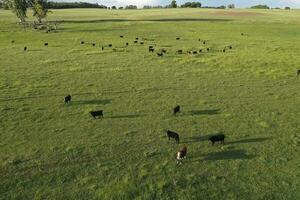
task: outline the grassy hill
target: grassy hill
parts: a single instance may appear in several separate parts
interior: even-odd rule
[[[29,29],[25,32],[16,24],[15,16],[9,11],[0,10],[0,199],[192,199],[281,200],[285,199],[294,200],[300,198],[300,158],[299,154],[300,130],[300,78],[295,75],[300,66],[300,39],[299,34],[300,14],[298,10],[289,11],[184,9],[177,9],[122,11],[110,11],[94,9],[72,9],[68,10],[53,10],[48,19],[58,23],[58,31],[50,33]],[[225,145],[212,145],[208,140],[208,136],[219,133],[226,134]],[[175,154],[185,144],[188,149],[188,154],[182,165],[176,165]],[[179,145],[167,139],[165,129],[179,132],[181,141]],[[92,110],[104,110],[104,119],[93,119],[88,113]],[[182,106],[182,113],[177,116],[172,116],[172,108],[178,104]],[[62,99],[70,93],[74,99],[71,104],[65,105]],[[143,45],[133,43],[136,37],[147,39]],[[163,57],[155,56],[162,48],[168,51]],[[185,52],[200,49],[204,50],[194,56]],[[155,45],[156,53],[148,53],[148,45]],[[175,54],[178,49],[185,51],[182,55]],[[100,48],[113,43],[113,48]],[[43,46],[45,42],[49,43],[48,47]],[[25,45],[29,50],[23,51]]]

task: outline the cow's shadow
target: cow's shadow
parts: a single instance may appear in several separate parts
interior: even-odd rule
[[[76,104],[81,105],[86,105],[90,104],[103,105],[110,104],[112,100],[108,99],[103,99],[105,100],[87,100],[75,101],[71,102],[76,105]]]
[[[217,133],[204,135],[198,136],[187,137],[184,141],[184,143],[194,143],[199,142],[208,141],[211,136],[217,135],[224,134],[223,132],[219,132]]]
[[[143,116],[145,115],[139,114],[128,114],[126,115],[119,115],[108,117],[110,118],[115,119],[119,119],[134,118],[138,118]]]
[[[194,116],[195,115],[216,115],[221,113],[221,110],[219,109],[212,109],[208,110],[193,110],[188,112],[189,114]]]
[[[203,156],[203,160],[211,161],[224,160],[230,160],[247,159],[251,159],[257,156],[255,155],[248,155],[245,150],[238,149],[236,150],[227,150],[219,152],[215,152],[202,155],[200,156]]]
[[[252,143],[263,142],[267,140],[272,139],[271,137],[264,137],[262,138],[254,138],[244,139],[233,141],[226,142],[226,144],[239,144],[248,143]]]

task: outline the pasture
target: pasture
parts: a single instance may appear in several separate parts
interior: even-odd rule
[[[50,33],[29,29],[25,32],[16,23],[15,16],[9,11],[0,10],[0,199],[190,199],[217,200],[221,199],[240,200],[294,200],[300,198],[300,123],[300,77],[296,74],[300,67],[300,10],[284,11],[185,9],[114,11],[91,9],[71,9],[67,10],[53,10],[47,20],[58,22],[58,30]],[[188,147],[187,156],[180,166],[175,161],[176,152],[184,145]],[[215,134],[225,134],[225,144],[212,145],[208,138]],[[180,144],[168,139],[165,130],[172,130],[180,134]],[[94,120],[88,113],[93,110],[103,110],[104,118]],[[64,96],[72,94],[72,102],[64,104]],[[181,112],[173,116],[173,108],[180,104]],[[134,43],[138,36],[140,43],[144,37],[144,44]],[[160,57],[156,55],[163,49],[167,51]],[[196,54],[190,54],[186,51],[195,51],[204,49]],[[152,44],[154,52],[147,50]],[[176,54],[177,50],[182,50],[183,54]],[[231,45],[232,49],[221,50]]]

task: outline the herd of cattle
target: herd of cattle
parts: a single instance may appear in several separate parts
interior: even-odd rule
[[[210,137],[209,139],[210,140],[213,146],[215,142],[220,142],[224,145],[225,135],[223,134],[219,134]],[[186,157],[187,151],[187,147],[185,146],[179,150],[176,157],[177,163],[181,163],[181,160]],[[180,140],[179,138],[179,134],[173,131],[167,130],[166,133],[169,139],[173,139],[179,144]],[[187,54],[196,54],[205,52],[209,52],[213,49],[212,48],[206,47],[207,48],[203,48],[196,50],[190,50],[186,51]],[[103,110],[98,110],[96,111],[90,111],[90,114],[94,119],[99,118],[103,118]],[[135,38],[136,39],[132,43],[137,44],[144,45],[147,40],[146,38],[142,38],[141,41],[139,38]],[[161,57],[167,53],[167,49],[159,49],[156,56]],[[222,49],[216,50],[214,51],[222,52],[226,52],[227,48],[228,49],[230,50],[234,48],[230,45],[226,46]],[[67,95],[64,99],[64,101],[66,104],[71,102],[72,98],[71,95]],[[175,115],[180,112],[180,107],[178,104],[173,110],[173,114]],[[155,51],[155,44],[153,44],[148,47],[149,52],[154,53]],[[108,48],[112,48],[114,44],[109,44],[101,47],[102,50],[105,50],[108,46]],[[183,54],[184,52],[182,49],[178,49],[175,54]],[[206,45],[207,41],[205,40],[198,39],[199,43],[200,42],[204,45]],[[297,71],[297,76],[300,76],[300,69],[298,70]],[[86,43],[82,40],[79,44],[83,45]],[[27,46],[25,46],[23,51],[27,51]],[[129,47],[129,45],[128,41],[124,44]],[[177,36],[176,40],[181,40],[181,38]],[[48,46],[49,44],[44,42],[44,46]],[[91,43],[95,48],[96,44],[97,43]],[[121,34],[120,38],[124,38],[123,34],[122,36]],[[12,39],[11,43],[15,43],[14,39],[13,41]],[[243,32],[241,35],[244,36]]]
[[[180,149],[177,153],[176,158],[178,164],[180,163],[181,165],[183,159],[186,157],[187,152],[187,148],[185,145],[184,147]],[[219,134],[209,137],[209,142],[210,140],[213,146],[215,143],[216,142],[221,142],[223,145],[225,140],[225,135],[223,134]],[[169,140],[172,138],[173,139],[179,144],[180,143],[180,139],[179,134],[173,131],[167,130],[166,133]],[[96,111],[90,111],[90,114],[94,119],[99,118],[103,118],[103,110],[98,110]],[[180,113],[181,109],[181,108],[178,104],[177,106],[173,108],[173,115]],[[66,104],[70,103],[72,99],[71,95],[67,95],[64,99],[65,104]]]

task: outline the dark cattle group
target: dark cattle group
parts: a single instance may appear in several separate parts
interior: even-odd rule
[[[298,70],[297,71],[297,76],[299,76],[300,74],[300,69]]]

